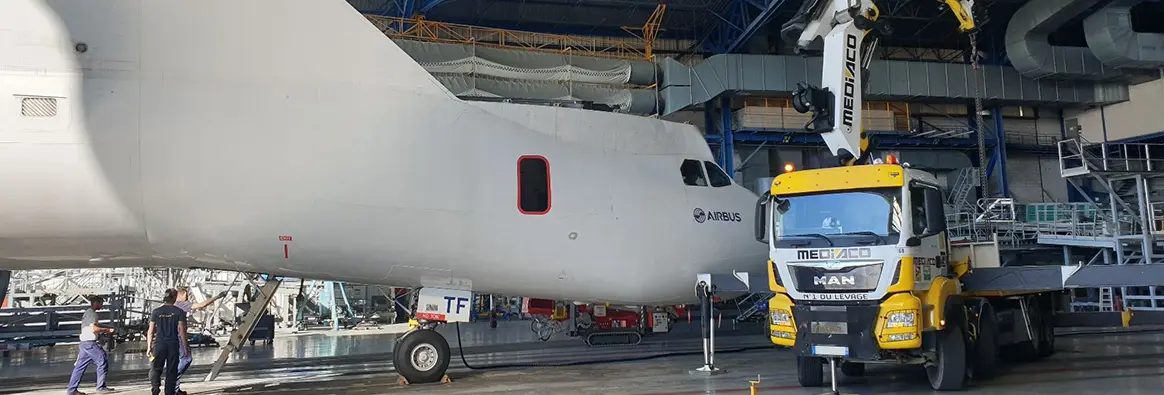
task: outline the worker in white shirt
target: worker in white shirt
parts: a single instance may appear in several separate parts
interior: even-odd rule
[[[115,392],[113,388],[107,387],[106,380],[109,368],[106,352],[97,342],[98,334],[110,334],[114,332],[114,328],[109,328],[98,325],[98,317],[96,311],[102,309],[104,300],[99,296],[93,296],[88,298],[91,307],[83,312],[79,341],[80,340],[78,355],[66,394],[73,395],[85,395],[85,393],[78,390],[82,376],[90,364],[95,364],[97,377],[97,393]]]
[[[177,302],[173,306],[180,308],[189,315],[192,311],[201,310],[212,305],[227,294],[225,290],[214,297],[202,302],[194,303],[189,300],[189,287],[185,286],[178,286]],[[183,351],[179,357],[177,384],[177,394],[182,395],[187,394],[181,388],[181,378],[184,372],[188,369],[192,362],[192,355]]]

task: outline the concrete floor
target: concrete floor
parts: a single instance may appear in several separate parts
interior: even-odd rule
[[[771,348],[755,326],[733,331],[723,328],[717,339],[717,364],[728,372],[708,378],[692,376],[687,371],[702,365],[697,331],[684,327],[635,347],[586,347],[574,338],[536,342],[527,322],[503,322],[495,331],[480,323],[462,326],[465,359],[476,368],[507,364],[578,364],[564,367],[519,367],[475,370],[464,367],[456,348],[455,328],[444,329],[456,354],[450,368],[453,384],[397,386],[388,353],[393,335],[327,336],[320,334],[278,337],[272,346],[248,347],[226,366],[216,382],[200,383],[217,350],[195,352],[196,364],[188,375],[186,390],[193,394],[384,394],[407,393],[446,394],[748,394],[749,380],[761,379],[758,394],[821,394],[826,388],[800,388],[795,381],[795,362],[788,351]],[[1153,332],[1110,334],[1061,334],[1056,355],[1044,361],[1008,367],[1005,375],[989,382],[973,383],[969,392],[997,394],[1164,394],[1164,332]],[[76,348],[60,346],[0,360],[0,394],[57,394],[62,393]],[[918,368],[882,365],[871,367],[864,378],[841,378],[842,392],[862,394],[931,394],[923,372]],[[144,363],[140,354],[115,354],[110,384],[127,394],[146,394]],[[92,387],[92,372],[85,376],[85,386]],[[612,361],[633,358],[645,359],[621,363]]]

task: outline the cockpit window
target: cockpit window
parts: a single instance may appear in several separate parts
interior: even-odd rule
[[[708,186],[708,183],[701,165],[699,161],[688,159],[682,162],[680,169],[684,184],[690,186]]]
[[[705,160],[704,163],[711,187],[722,187],[731,185],[731,178],[716,164]]]

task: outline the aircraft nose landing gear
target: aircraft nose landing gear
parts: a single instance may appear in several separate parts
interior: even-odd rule
[[[451,360],[451,354],[449,345],[443,336],[432,329],[418,328],[405,333],[397,340],[393,354],[393,360],[394,366],[400,376],[399,384],[442,382],[447,383],[451,381],[445,373]]]

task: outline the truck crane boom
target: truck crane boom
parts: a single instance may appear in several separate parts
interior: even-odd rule
[[[804,127],[806,131],[820,134],[832,154],[839,158],[841,164],[847,166],[865,162],[868,156],[869,139],[862,122],[862,96],[867,82],[863,79],[878,38],[865,39],[875,29],[882,34],[890,34],[891,30],[888,24],[880,20],[880,11],[873,0],[806,0],[793,18],[782,26],[781,34],[785,41],[794,42],[797,53],[809,53],[818,40],[822,40],[822,87],[817,87],[802,81],[793,93],[792,106],[800,113],[812,113],[812,117]],[[959,29],[965,32],[974,32],[976,25],[971,13],[974,0],[937,0],[949,8],[959,20]]]

